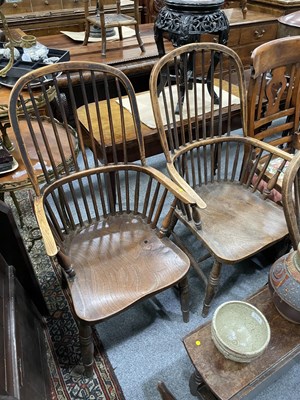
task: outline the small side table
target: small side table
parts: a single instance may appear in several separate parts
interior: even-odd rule
[[[224,0],[214,0],[210,1],[204,0],[166,0],[166,5],[158,13],[154,26],[154,34],[159,56],[161,57],[165,54],[164,41],[164,35],[167,34],[174,47],[179,47],[191,43],[200,41],[201,34],[211,34],[218,35],[218,43],[226,45],[228,41],[229,29],[229,22],[223,10],[219,8],[224,4]],[[216,51],[207,74],[207,82],[208,90],[214,98],[215,105],[219,102],[217,95],[211,91],[211,84],[209,79],[211,68],[215,68],[219,62],[219,55]],[[188,76],[193,76],[193,56],[191,53],[188,64]],[[165,77],[160,83],[157,89],[159,94],[165,83]],[[182,93],[182,100],[184,97],[184,93]]]
[[[271,331],[271,340],[265,352],[257,359],[248,364],[239,363],[226,359],[216,348],[211,338],[211,324],[210,322],[202,326],[184,338],[184,344],[188,354],[195,368],[190,380],[190,390],[192,394],[200,398],[209,400],[218,399],[222,400],[255,399],[257,393],[267,386],[273,380],[282,373],[282,370],[298,358],[300,353],[300,325],[289,322],[280,315],[273,304],[269,290],[267,286],[265,286],[247,301],[258,308],[266,317],[270,325]]]
[[[154,26],[154,36],[160,58],[165,54],[163,35],[167,34],[174,47],[178,47],[187,44],[199,41],[201,34],[213,34],[218,35],[218,42],[225,45],[227,44],[229,31],[229,22],[224,12],[219,8],[224,4],[224,0],[214,0],[210,1],[204,0],[166,0],[165,5],[158,13]]]

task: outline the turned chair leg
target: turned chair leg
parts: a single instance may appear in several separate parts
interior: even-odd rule
[[[88,377],[92,377],[93,375],[94,351],[94,348],[92,336],[92,330],[91,326],[82,324],[83,323],[79,323],[79,335],[82,358],[82,359],[85,371],[85,375]]]
[[[88,22],[86,22],[85,27],[85,36],[83,41],[83,45],[87,45],[90,34],[90,23]]]
[[[165,400],[176,400],[176,399],[168,389],[164,383],[165,382],[158,382],[158,383],[157,387],[162,399]]]
[[[209,309],[213,298],[214,298],[219,282],[220,275],[222,264],[215,260],[211,271],[210,274],[207,286],[206,291],[203,308],[202,312],[202,316],[205,317],[208,315]]]
[[[139,26],[137,25],[135,25],[135,31],[137,40],[140,48],[142,52],[145,52],[145,49],[144,44],[142,40],[140,35]]]
[[[186,277],[180,281],[178,286],[179,286],[180,297],[181,309],[184,323],[185,322],[189,322],[189,300],[190,302],[189,289],[188,278]]]

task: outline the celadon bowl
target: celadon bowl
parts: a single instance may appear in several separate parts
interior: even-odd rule
[[[213,342],[217,348],[226,358],[237,362],[248,363],[256,359],[263,353],[268,345],[271,336],[269,323],[263,314],[255,307],[247,302],[239,301],[230,301],[222,304],[218,307],[214,313],[211,326],[211,333]]]

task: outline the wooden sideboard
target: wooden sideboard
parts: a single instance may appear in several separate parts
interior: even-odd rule
[[[269,13],[273,15],[278,16],[289,14],[295,11],[300,10],[300,0],[248,0],[248,7],[253,10],[266,13]]]
[[[8,0],[1,6],[1,10],[6,17],[10,28],[19,28],[26,32],[39,36],[55,34],[60,32],[60,30],[80,31],[84,30],[84,5],[83,0]],[[123,14],[133,15],[133,2],[129,0],[121,0]],[[105,0],[107,12],[110,12],[115,9],[114,0]],[[96,0],[90,0],[90,13],[95,12],[96,6]],[[1,29],[1,21],[0,26]]]
[[[132,77],[142,75],[145,81],[145,75],[149,74],[154,64],[158,58],[158,54],[154,39],[153,23],[140,25],[140,29],[143,41],[145,45],[145,51],[143,54],[137,45],[135,38],[130,38],[123,41],[112,41],[107,44],[108,49],[106,58],[101,58],[100,43],[91,43],[83,47],[80,42],[76,42],[61,34],[48,36],[48,35],[39,37],[40,42],[47,46],[64,50],[69,50],[71,60],[85,60],[103,62],[116,66]],[[226,9],[225,12],[229,20],[230,24],[229,40],[228,45],[238,53],[246,67],[250,62],[251,52],[259,45],[277,37],[277,32],[278,22],[275,16],[268,14],[256,12],[249,10],[247,14],[247,19],[243,21],[241,10],[237,8],[232,9]],[[202,35],[201,41],[216,41],[218,37],[211,35]],[[167,52],[173,48],[170,42],[166,41],[165,48]],[[140,90],[145,90],[146,82]]]

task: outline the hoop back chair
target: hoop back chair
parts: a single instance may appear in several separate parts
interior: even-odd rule
[[[106,57],[106,51],[107,29],[118,28],[119,39],[123,41],[122,27],[128,26],[134,26],[136,38],[137,38],[138,44],[142,52],[145,51],[143,42],[140,35],[139,26],[139,4],[138,0],[133,0],[134,11],[134,15],[130,16],[122,13],[120,0],[116,0],[116,10],[113,12],[105,12],[105,0],[97,0],[96,5],[96,14],[90,14],[89,9],[89,0],[84,0],[85,24],[85,37],[82,45],[87,45],[90,34],[90,29],[91,25],[100,28],[101,32],[102,48],[101,53],[103,57]]]
[[[233,51],[221,45],[201,43],[182,46],[160,59],[153,69],[150,79],[150,89],[155,119],[166,159],[167,168],[172,179],[194,198],[200,209],[200,223],[196,226],[191,224],[190,209],[179,203],[176,212],[177,220],[181,221],[207,249],[208,254],[197,261],[186,247],[185,251],[189,255],[193,266],[206,285],[206,291],[202,313],[206,317],[218,286],[222,264],[235,264],[250,257],[284,238],[288,233],[283,208],[268,199],[270,190],[279,178],[276,170],[263,192],[259,190],[259,185],[265,171],[273,156],[279,157],[284,165],[291,159],[291,155],[273,146],[247,136],[245,89],[241,62]],[[180,110],[180,120],[179,129],[174,118],[174,104],[180,103],[180,84],[188,91],[188,84],[196,86],[196,74],[188,76],[186,65],[191,58],[191,53],[194,61],[199,56],[198,64],[204,68],[196,70],[202,82],[200,86],[203,96],[210,92],[212,96],[208,95],[211,99],[208,103],[208,107],[198,107],[199,116],[190,117],[191,104],[186,105],[186,115]],[[217,76],[211,76],[210,81],[223,87],[229,81],[228,93],[218,94],[220,107],[212,110],[213,96],[206,84],[205,55],[208,61],[214,58],[218,51],[219,62],[215,70]],[[231,120],[235,105],[230,105],[230,95],[233,91],[229,84],[237,81],[240,104],[238,105],[242,120],[241,127],[246,136],[231,136]],[[179,93],[168,102],[159,100],[160,95],[165,99],[170,92],[171,82],[166,82],[159,95],[157,88],[169,69],[184,71],[176,75],[175,88],[172,93]],[[212,255],[214,261],[208,279],[201,268],[201,261]],[[265,157],[264,168],[253,182],[261,157]],[[173,235],[176,242],[183,247],[186,245],[176,236],[175,228],[176,220],[174,220]],[[193,94],[192,99],[197,110],[200,98]],[[229,105],[222,106],[223,97],[229,97]],[[187,121],[187,129],[183,129],[184,121]]]
[[[115,68],[96,63],[69,62],[45,67],[21,77],[12,90],[10,101],[10,117],[19,148],[35,192],[34,209],[48,256],[57,258],[71,294],[73,312],[79,324],[79,337],[85,373],[90,376],[93,370],[93,355],[92,326],[126,309],[137,302],[176,284],[179,284],[184,321],[188,321],[188,289],[186,276],[190,265],[187,257],[167,236],[169,223],[177,200],[188,204],[194,200],[160,172],[146,165],[138,112],[133,88],[127,77]],[[130,122],[134,129],[140,152],[140,162],[129,163],[126,130],[126,119],[122,105],[122,94],[130,98],[132,111]],[[78,107],[86,110],[86,120],[91,121],[90,107],[95,107],[99,125],[98,133],[90,129],[87,141],[78,117]],[[111,161],[105,156],[105,134],[110,139],[113,155]],[[115,124],[122,124],[122,142],[118,144],[114,135]],[[103,164],[97,158],[96,141],[103,148]],[[42,169],[44,184],[41,188],[36,169]],[[25,142],[23,133],[25,122],[30,135]],[[23,116],[17,115],[16,105],[23,107]],[[69,144],[68,151],[62,151],[62,142]],[[25,102],[23,96],[25,89],[31,99]],[[40,108],[39,97],[43,97],[44,106]],[[121,159],[117,157],[119,144],[121,148]],[[48,140],[51,133],[51,146]]]

